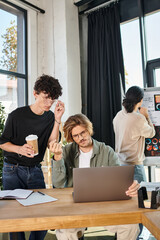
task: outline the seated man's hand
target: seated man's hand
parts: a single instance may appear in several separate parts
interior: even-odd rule
[[[54,155],[54,160],[56,160],[57,161],[62,159],[62,152],[63,152],[62,148],[62,144],[61,143],[57,143],[56,140],[54,140],[50,142],[49,145],[49,149]]]
[[[137,196],[137,192],[140,186],[138,182],[136,181],[138,180],[134,180],[132,185],[130,186],[126,192],[126,195],[132,197],[133,197]]]

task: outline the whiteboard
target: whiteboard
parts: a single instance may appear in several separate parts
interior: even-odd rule
[[[143,107],[147,107],[148,108],[149,116],[152,122],[155,127],[156,134],[155,135],[153,138],[146,138],[145,141],[145,156],[148,157],[153,157],[160,156],[160,87],[152,87],[144,89]]]

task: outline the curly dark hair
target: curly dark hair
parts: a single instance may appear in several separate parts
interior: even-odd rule
[[[134,87],[130,87],[127,92],[126,91],[125,97],[122,104],[125,108],[128,113],[134,112],[133,111],[134,109],[136,104],[140,102],[143,98],[144,96],[144,92],[142,88],[141,90],[141,88],[137,86],[132,86]]]
[[[34,87],[34,89],[38,95],[39,94],[42,92],[49,95],[47,96],[52,99],[58,99],[58,97],[62,95],[62,88],[58,80],[51,76],[43,74],[42,76],[38,77],[36,81]]]

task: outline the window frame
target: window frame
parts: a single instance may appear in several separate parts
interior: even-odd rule
[[[156,11],[160,11],[160,2],[153,0],[152,3],[148,0],[137,0],[137,2],[132,0],[129,5],[126,1],[127,0],[123,0],[120,4],[120,14],[124,14],[120,16],[121,20],[121,23],[126,22],[124,21],[133,20],[137,15],[139,19],[139,22],[140,38],[141,50],[142,66],[143,82],[144,88],[149,87],[155,87],[155,81],[154,77],[153,70],[158,67],[160,63],[158,59],[147,60],[147,47],[146,40],[145,35],[146,37],[145,30],[145,24],[144,19],[146,14],[151,13]],[[132,2],[133,11],[132,15],[128,15],[127,11],[131,5],[131,2]],[[122,5],[126,4],[125,10],[123,12]]]
[[[25,61],[24,68],[24,73],[10,71],[2,69],[0,69],[0,74],[7,75],[8,75],[19,78],[24,79],[25,89],[25,96],[23,96],[23,98],[25,101],[25,105],[28,105],[28,53],[27,48],[28,44],[27,39],[28,39],[27,34],[27,10],[24,9],[12,3],[7,1],[8,0],[3,1],[3,0],[1,2],[1,4],[4,4],[4,9],[6,5],[6,9],[5,11],[9,12],[7,9],[8,8],[12,7],[22,12],[23,12],[24,16],[24,63]],[[12,10],[10,11],[11,13],[12,11]]]
[[[154,59],[147,62],[147,71],[148,83],[148,87],[155,87],[156,83],[155,85],[155,80],[154,71],[155,69],[160,68],[160,58],[156,59]]]

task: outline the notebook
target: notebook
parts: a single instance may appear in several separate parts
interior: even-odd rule
[[[17,189],[13,190],[4,190],[0,191],[0,199],[25,199],[34,191],[32,190],[20,189]]]
[[[111,166],[109,167],[105,167],[83,168],[74,168],[73,171],[73,196],[74,202],[88,202],[103,201],[126,200],[131,198],[124,193],[133,182],[134,172],[134,166]]]

